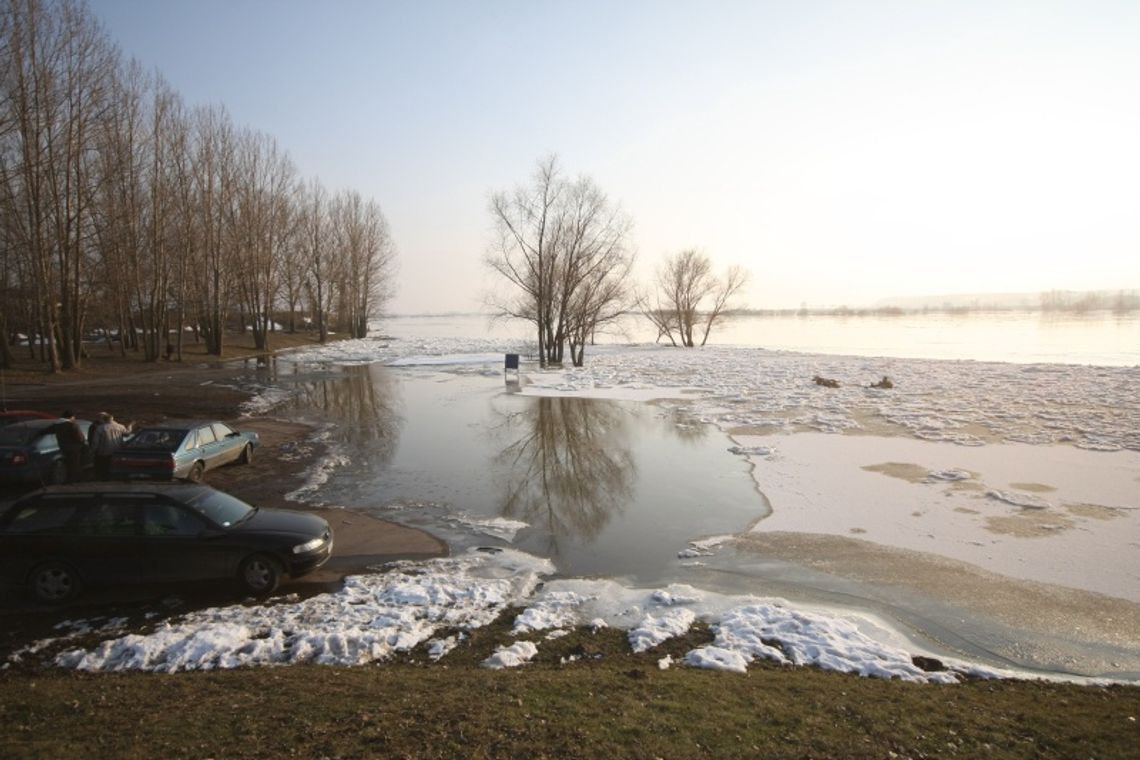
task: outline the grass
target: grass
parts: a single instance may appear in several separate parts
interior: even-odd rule
[[[541,664],[504,672],[461,666],[397,664],[349,669],[314,666],[170,675],[47,673],[6,678],[0,688],[0,717],[5,727],[0,743],[4,757],[287,757],[350,757],[373,756],[448,757],[516,756],[543,757],[686,757],[690,756],[845,757],[988,755],[995,757],[1127,757],[1136,750],[1139,699],[1136,688],[979,682],[950,687],[887,682],[831,673],[760,666],[745,676],[675,668],[663,672],[643,660],[563,665]]]
[[[0,680],[0,752],[5,757],[331,757],[889,757],[1129,757],[1137,747],[1140,688],[1009,681],[976,681],[953,686],[921,685],[761,663],[742,675],[656,665],[666,652],[676,658],[711,635],[700,627],[645,654],[631,654],[622,631],[580,629],[561,639],[541,640],[537,661],[513,671],[490,671],[476,664],[509,640],[510,612],[435,664],[419,649],[395,662],[350,668],[309,665],[167,675],[143,673],[90,674],[46,669],[21,669]]]

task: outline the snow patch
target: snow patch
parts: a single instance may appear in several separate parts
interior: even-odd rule
[[[537,655],[538,649],[534,643],[527,641],[520,641],[506,647],[502,647],[482,662],[481,666],[492,669],[500,669],[518,667],[527,663]]]

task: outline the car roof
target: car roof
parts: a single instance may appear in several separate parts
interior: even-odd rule
[[[177,494],[185,498],[202,493],[212,492],[216,490],[204,484],[183,483],[103,482],[88,482],[49,486],[38,490],[27,496],[47,495],[126,493],[124,494]]]
[[[5,428],[16,431],[25,430],[35,430],[44,429],[56,424],[64,419],[62,418],[54,419],[31,419],[13,423],[5,426]],[[76,420],[76,422],[85,422],[82,420]]]
[[[142,430],[173,430],[182,431],[217,423],[225,424],[221,420],[201,419],[187,419],[185,420],[169,420],[159,423],[147,425],[140,427],[138,432]]]

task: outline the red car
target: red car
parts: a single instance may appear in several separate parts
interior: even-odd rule
[[[37,419],[58,419],[58,415],[32,410],[5,410],[0,412],[0,427],[14,423]]]

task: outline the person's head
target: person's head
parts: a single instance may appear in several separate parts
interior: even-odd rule
[[[73,419],[75,415],[70,409],[66,409],[61,413],[61,417],[65,419]]]
[[[106,423],[112,421],[113,417],[110,413],[106,412],[100,412],[98,416],[98,421],[102,423]]]

